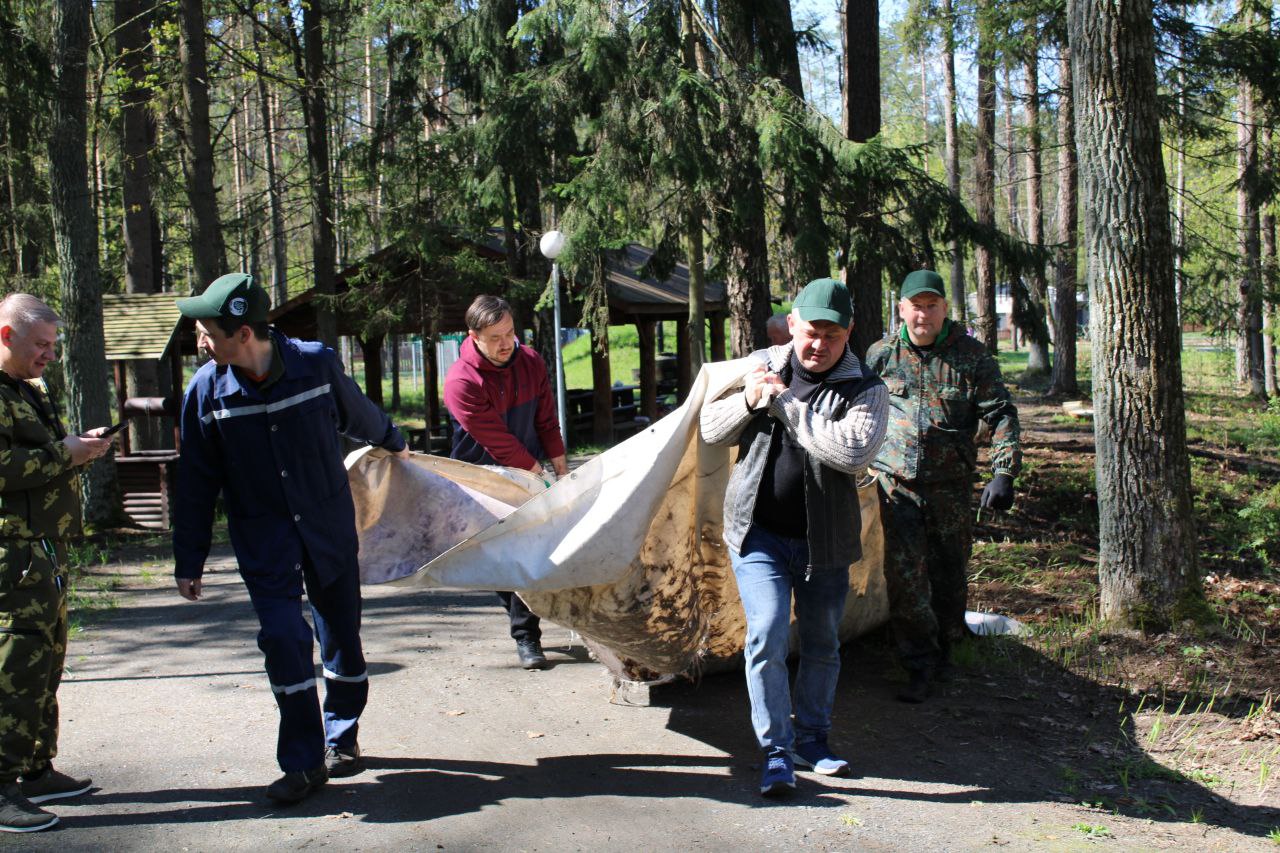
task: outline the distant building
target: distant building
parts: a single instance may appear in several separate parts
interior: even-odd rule
[[[997,334],[999,338],[1008,339],[1012,332],[1012,291],[1009,283],[999,283],[996,287]],[[1087,329],[1089,321],[1088,293],[1084,290],[1078,290],[1076,296],[1077,322],[1077,335]],[[969,292],[966,297],[967,309],[967,317],[972,318],[977,316],[977,293]],[[1048,308],[1051,315],[1055,299],[1056,289],[1049,285],[1047,298]],[[1052,321],[1049,330],[1052,337],[1053,331]]]

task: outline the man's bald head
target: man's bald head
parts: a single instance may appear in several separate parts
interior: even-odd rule
[[[34,325],[40,323],[52,323],[56,326],[62,326],[62,321],[58,314],[45,303],[36,297],[26,293],[13,293],[0,300],[0,328],[8,326],[20,333],[25,333]]]

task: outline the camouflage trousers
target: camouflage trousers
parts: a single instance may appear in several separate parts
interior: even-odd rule
[[[929,484],[895,480],[879,471],[877,475],[885,540],[884,569],[889,600],[890,620],[901,663],[909,670],[929,668],[949,651],[951,641],[967,633],[964,620],[967,597],[967,566],[972,550],[972,484],[968,479]]]
[[[39,540],[0,539],[0,783],[11,782],[21,775],[42,769],[55,757],[58,731],[58,708],[56,694],[62,676],[67,639],[67,609],[64,578],[58,573],[58,563]]]

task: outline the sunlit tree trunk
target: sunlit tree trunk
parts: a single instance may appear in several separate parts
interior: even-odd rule
[[[1026,139],[1026,164],[1027,198],[1025,231],[1027,242],[1038,248],[1043,246],[1043,202],[1040,115],[1038,39],[1028,49],[1028,55],[1024,62],[1025,93],[1024,120]],[[1047,282],[1043,263],[1036,261],[1028,280],[1029,301],[1033,316],[1027,330],[1028,359],[1027,373],[1047,373],[1050,369],[1049,340],[1047,314]]]
[[[1237,107],[1237,206],[1240,264],[1236,285],[1237,359],[1239,378],[1246,384],[1250,395],[1261,398],[1265,396],[1262,338],[1261,258],[1258,192],[1258,149],[1254,86],[1242,77],[1238,82]],[[1239,9],[1245,27],[1252,27],[1254,20],[1254,10],[1249,0],[1240,0]]]
[[[90,201],[87,158],[86,82],[90,0],[57,0],[53,5],[53,41],[52,52],[53,88],[48,143],[51,212],[60,283],[62,317],[65,324],[65,347],[62,361],[67,392],[68,429],[73,433],[111,423],[108,375],[103,334],[101,285],[96,227]],[[118,512],[114,464],[110,456],[81,469],[84,520],[94,523],[108,522]]]
[[[1151,1],[1116,4],[1101,0],[1068,0],[1068,20],[1072,54],[1088,284],[1090,289],[1099,520],[1099,571],[1102,617],[1110,621],[1157,632],[1203,606],[1194,518],[1192,512],[1168,198],[1160,135]]]
[[[765,220],[764,183],[759,164],[759,143],[755,130],[746,120],[740,99],[746,96],[735,82],[735,95],[724,106],[721,140],[718,149],[729,153],[723,165],[717,224],[718,235],[725,261],[726,283],[732,326],[732,352],[734,357],[744,356],[766,344],[765,322],[772,311],[770,303],[768,239]],[[754,52],[751,12],[747,0],[722,0],[718,8],[722,43],[734,64],[741,68],[747,65]]]
[[[947,183],[956,204],[961,202],[961,181],[957,117],[956,113],[957,99],[955,68],[955,18],[951,0],[941,0],[943,56],[945,162]],[[963,246],[958,238],[952,238],[950,244],[951,268],[949,285],[951,318],[962,325],[966,322],[967,310]]]
[[[793,295],[810,280],[831,275],[828,229],[822,215],[821,188],[797,175],[783,174],[780,178],[782,193],[781,221],[779,226],[781,263],[784,273],[782,286]],[[760,44],[764,73],[775,77],[798,98],[804,100],[804,95],[790,0],[756,0],[759,4],[755,28]],[[817,171],[818,163],[808,163],[810,175]]]
[[[271,288],[276,305],[287,301],[288,252],[281,190],[276,157],[277,146],[275,124],[271,100],[265,74],[257,74],[258,106],[261,118],[270,226],[272,267]],[[259,26],[251,27],[255,52],[261,57],[262,46],[259,34]]]
[[[215,278],[226,272],[226,252],[216,193],[210,128],[208,71],[206,56],[205,20],[202,0],[179,0],[179,56],[182,68],[185,115],[182,131],[186,152],[183,162],[186,170],[186,188],[192,221],[191,247],[196,285],[201,291]]]
[[[1063,59],[1059,66],[1060,86],[1058,109],[1058,195],[1057,214],[1059,229],[1054,267],[1055,309],[1053,317],[1055,330],[1053,370],[1049,395],[1079,396],[1079,389],[1076,376],[1077,362],[1077,329],[1078,179],[1078,170],[1075,131],[1070,47],[1062,45]]]
[[[995,228],[995,155],[994,146],[996,99],[994,70],[995,54],[992,12],[988,5],[994,0],[980,0],[977,12],[978,26],[977,70],[977,114],[975,132],[975,217],[980,227]],[[995,261],[991,250],[979,245],[974,250],[976,278],[976,315],[975,324],[978,337],[993,354],[998,348],[997,333]]]

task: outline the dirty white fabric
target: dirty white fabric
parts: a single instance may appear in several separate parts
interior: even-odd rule
[[[410,464],[370,449],[356,452],[347,461],[357,511],[362,579],[368,583],[388,581],[415,586],[517,590],[535,613],[579,632],[616,674],[637,680],[721,666],[742,651],[745,622],[721,532],[724,491],[735,450],[705,445],[697,430],[701,404],[737,387],[754,362],[740,359],[704,365],[684,405],[644,430],[587,462],[551,487],[527,472],[486,468],[436,457],[415,456]],[[882,569],[883,543],[874,484],[860,489],[865,558],[850,567],[851,590],[842,627],[842,639],[865,632],[888,618]]]

